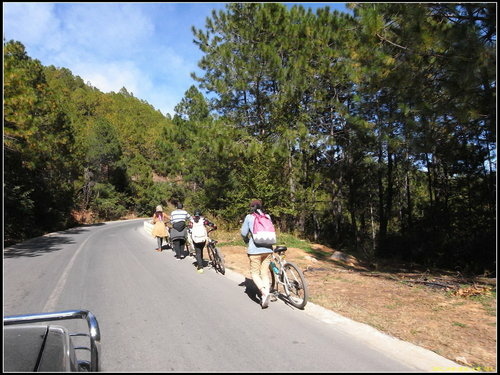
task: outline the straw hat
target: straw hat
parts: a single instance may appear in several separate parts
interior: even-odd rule
[[[161,205],[158,205],[156,208],[156,212],[162,212],[163,210]]]

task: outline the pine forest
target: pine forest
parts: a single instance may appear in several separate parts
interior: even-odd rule
[[[119,92],[104,93],[63,67],[45,66],[29,56],[20,41],[4,41],[4,246],[81,224],[84,213],[92,213],[94,221],[118,220],[130,214],[148,218],[156,205],[182,201],[187,209],[199,208],[230,230],[238,230],[251,199],[261,199],[280,231],[366,258],[394,259],[479,274],[496,272],[496,3],[351,3],[353,14],[332,11],[326,6],[314,12],[299,6],[288,7],[281,3],[227,3],[223,11],[213,11],[202,30],[191,27],[195,45],[204,53],[198,64],[204,74],[192,74],[193,84],[175,108],[174,116],[161,112],[123,87]]]

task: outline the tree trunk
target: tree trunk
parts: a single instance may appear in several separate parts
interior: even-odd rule
[[[383,153],[382,146],[380,146],[379,151],[378,163],[379,163],[378,181],[379,219],[379,236],[378,240],[379,246],[385,242],[386,235],[387,223],[384,204],[385,202],[384,195],[385,197],[385,191],[383,183],[383,172],[382,174],[383,166]]]

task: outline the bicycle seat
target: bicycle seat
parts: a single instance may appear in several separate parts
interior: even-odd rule
[[[274,248],[273,251],[276,252],[283,252],[287,250],[287,247],[285,246],[278,246]]]

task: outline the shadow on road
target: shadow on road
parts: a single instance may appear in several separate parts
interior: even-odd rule
[[[16,244],[4,249],[3,256],[5,258],[30,257],[36,257],[48,253],[61,250],[63,248],[59,245],[71,244],[76,242],[69,236],[85,232],[87,227],[104,226],[103,222],[97,224],[91,224],[69,229],[48,235],[43,236],[30,239],[21,243]]]
[[[244,279],[246,280],[239,284],[239,286],[243,286],[246,288],[244,292],[249,296],[249,298],[258,304],[260,304],[259,292],[258,289],[252,279],[246,278]]]

